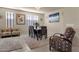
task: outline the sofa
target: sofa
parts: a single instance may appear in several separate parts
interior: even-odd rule
[[[6,37],[19,36],[20,34],[20,33],[19,29],[1,29],[0,34],[1,39],[2,38]]]

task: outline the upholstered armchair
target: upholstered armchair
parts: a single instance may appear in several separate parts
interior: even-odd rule
[[[52,48],[56,50],[56,51],[67,52],[71,52],[72,50],[72,39],[74,38],[75,32],[73,28],[72,27],[68,27],[65,32],[64,34],[56,33],[52,36],[49,38],[49,48],[51,52],[52,50]]]

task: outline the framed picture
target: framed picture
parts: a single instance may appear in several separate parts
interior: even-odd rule
[[[57,13],[50,14],[49,17],[49,23],[58,22],[59,22],[60,17],[59,12],[55,12]]]
[[[25,15],[23,14],[16,14],[16,23],[19,25],[24,25],[25,23]]]

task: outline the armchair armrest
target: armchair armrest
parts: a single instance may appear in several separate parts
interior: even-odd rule
[[[63,36],[65,36],[63,34],[59,33],[55,33],[53,36],[53,37],[58,35]]]
[[[67,41],[68,42],[72,44],[72,42],[66,38],[62,38],[62,39]]]
[[[50,36],[49,38],[49,42],[52,42],[53,38],[53,36]]]
[[[64,38],[64,35],[60,33],[56,33],[52,36],[50,36],[49,40],[51,40],[56,36],[58,35],[56,34],[61,35],[57,37]]]

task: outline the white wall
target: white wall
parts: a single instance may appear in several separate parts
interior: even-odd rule
[[[5,12],[7,11],[11,11],[15,13],[14,24],[14,28],[18,28],[21,32],[21,34],[28,34],[28,27],[26,22],[25,25],[17,25],[16,22],[16,13],[19,13],[27,15],[29,14],[38,15],[39,16],[39,20],[38,20],[41,26],[42,24],[43,26],[44,22],[45,21],[40,21],[41,18],[44,20],[44,14],[36,13],[30,12],[19,10],[10,9],[6,8],[0,8],[0,16],[2,14],[3,15],[3,19],[1,20],[0,21],[0,29],[5,29],[6,27],[6,20],[5,16],[6,18]],[[26,20],[25,19],[25,21],[26,21]]]
[[[76,33],[75,37],[73,41],[73,45],[78,46],[79,46],[79,8],[77,7],[71,7],[73,8],[69,7],[71,8],[64,8],[64,15],[63,13],[64,19],[64,24],[66,26],[64,26],[66,29],[68,23],[70,25],[75,29]]]
[[[77,7],[78,8],[74,7],[73,8],[69,7],[70,8],[65,7],[65,8],[57,10],[51,11],[53,12],[47,13],[45,15],[45,24],[48,28],[48,34],[49,36],[54,34],[55,33],[64,33],[64,32],[66,28],[66,27],[71,26],[75,29],[76,33],[74,38],[73,41],[73,45],[75,46],[79,46],[79,8]],[[48,15],[52,13],[56,12],[59,11],[60,13],[60,22],[56,23],[49,23],[48,19]]]
[[[48,35],[50,36],[54,34],[55,33],[62,33],[63,31],[63,9],[58,9],[60,10],[56,10],[45,14],[45,25],[47,26],[48,30]],[[56,13],[54,12],[59,12],[60,13],[60,17],[59,22],[49,23],[48,16],[49,14]]]
[[[78,8],[74,7],[70,8],[72,7],[68,8],[64,8],[64,21],[67,25],[67,23],[78,25],[79,23],[79,8],[77,7]]]

